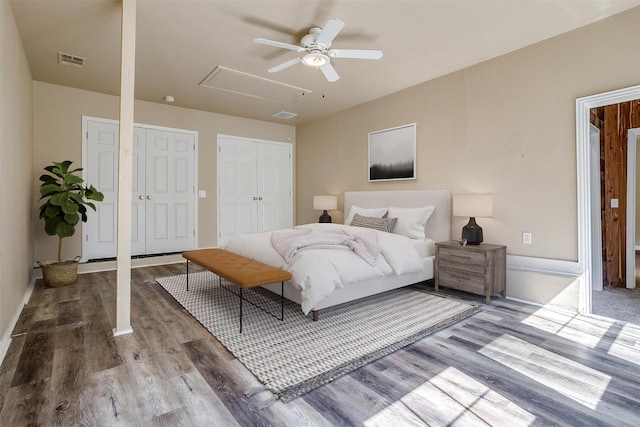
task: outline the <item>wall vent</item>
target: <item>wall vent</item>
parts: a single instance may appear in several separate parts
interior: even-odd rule
[[[298,115],[295,113],[283,111],[281,111],[271,116],[273,117],[283,119],[290,119]]]
[[[61,52],[58,52],[58,63],[62,65],[72,66],[78,68],[83,68],[86,58],[81,57]]]

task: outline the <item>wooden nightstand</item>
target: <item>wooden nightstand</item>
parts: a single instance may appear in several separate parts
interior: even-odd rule
[[[505,298],[506,268],[506,246],[486,244],[462,246],[456,241],[436,243],[435,270],[435,291],[441,286],[486,296],[486,303],[490,303],[490,296],[499,293]]]

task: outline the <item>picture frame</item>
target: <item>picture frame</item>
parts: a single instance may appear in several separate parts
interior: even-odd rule
[[[369,154],[368,161],[368,182],[403,180],[409,180],[416,179],[416,124],[413,123],[392,128],[370,132],[368,138],[368,150]]]

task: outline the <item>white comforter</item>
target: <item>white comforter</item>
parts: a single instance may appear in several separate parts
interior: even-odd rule
[[[271,243],[271,234],[279,231],[271,232],[243,234],[231,239],[224,247],[227,250],[278,268],[286,269],[292,273],[291,283],[300,289],[302,298],[301,304],[303,312],[307,314],[312,308],[335,290],[347,284],[383,276],[421,272],[423,266],[419,254],[407,237],[389,233],[376,231],[381,251],[373,267],[353,252],[340,250],[310,249],[297,253],[289,263],[274,249]],[[334,229],[339,228],[354,229],[358,228],[336,224],[308,224],[300,227],[306,227]]]

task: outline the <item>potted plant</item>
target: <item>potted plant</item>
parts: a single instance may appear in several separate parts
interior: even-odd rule
[[[44,282],[48,286],[56,287],[69,285],[75,283],[77,279],[77,268],[80,257],[78,256],[72,260],[62,261],[62,239],[74,235],[76,226],[80,220],[87,222],[87,206],[95,210],[95,205],[91,201],[103,201],[104,195],[92,186],[83,186],[84,180],[77,174],[82,168],[68,170],[73,161],[66,160],[60,163],[56,162],[44,168],[50,174],[44,174],[38,179],[42,182],[40,188],[41,199],[46,201],[40,206],[39,217],[45,221],[45,232],[51,236],[59,236],[57,261],[43,261],[38,263],[42,270]]]

